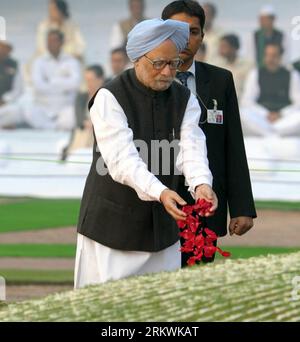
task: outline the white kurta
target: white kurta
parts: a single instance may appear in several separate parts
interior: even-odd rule
[[[91,119],[93,123],[98,147],[105,163],[113,180],[122,184],[129,186],[134,189],[141,200],[148,201],[159,201],[161,193],[166,188],[155,175],[148,171],[147,166],[140,157],[133,140],[133,132],[128,126],[127,118],[121,106],[111,92],[106,89],[101,89],[98,93],[91,111]],[[75,268],[75,288],[79,288],[87,285],[101,283],[111,280],[115,280],[134,275],[164,271],[171,271],[181,267],[180,246],[179,241],[171,247],[155,253],[136,251],[122,251],[109,248],[78,234],[78,238]],[[206,137],[198,125],[201,112],[197,99],[191,94],[183,120],[180,133],[181,139],[179,143],[180,150],[177,158],[176,165],[179,171],[183,173],[189,186],[189,190],[193,196],[195,188],[202,183],[212,185],[212,176],[208,166],[206,143]]]
[[[59,129],[70,130],[74,128],[75,124],[75,114],[74,112],[75,98],[80,86],[81,80],[81,67],[77,59],[69,55],[62,53],[56,59],[49,53],[36,59],[32,68],[32,79],[34,95],[32,102],[27,105],[24,110],[25,121],[31,126],[35,128],[46,129]]]
[[[98,243],[78,233],[77,241],[77,245],[74,280],[74,288],[76,289],[91,285],[103,283],[120,279],[135,275],[140,275],[165,271],[175,271],[181,267],[181,262],[180,243],[179,241],[170,247],[158,252],[154,253],[135,251],[122,251],[109,248]]]

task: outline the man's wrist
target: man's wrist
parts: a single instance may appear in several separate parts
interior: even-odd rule
[[[165,187],[161,192],[158,200],[160,201],[158,202],[162,202],[161,199],[162,196],[164,192],[169,190],[169,188]]]
[[[211,186],[208,184],[202,183],[204,184],[197,185],[195,188],[195,192],[202,187],[206,185],[207,186]]]

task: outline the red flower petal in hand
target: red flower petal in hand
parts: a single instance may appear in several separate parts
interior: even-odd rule
[[[194,210],[193,206],[187,205],[183,207],[182,210],[184,212],[188,215],[191,215],[192,214]]]
[[[202,223],[200,220],[200,216],[204,216],[208,213],[212,214],[210,210],[213,204],[203,199],[198,200],[196,204],[192,206],[185,206],[182,210],[188,215],[186,221],[177,221],[178,227],[185,230],[179,234],[185,241],[182,246],[180,250],[186,253],[191,253],[194,255],[188,259],[188,265],[191,266],[202,259],[203,255],[208,258],[212,258],[217,251],[224,257],[229,257],[231,254],[228,252],[222,251],[218,246],[217,248],[214,244],[218,237],[213,231],[208,228],[201,228]]]
[[[217,240],[217,236],[216,233],[208,228],[204,228],[204,230],[208,237],[210,237],[212,239]]]
[[[195,239],[195,244],[197,248],[202,248],[205,244],[205,239],[203,235],[202,234],[198,235]]]
[[[191,266],[195,265],[197,260],[196,257],[192,257],[188,259],[187,263],[190,267]]]
[[[203,217],[208,213],[210,213],[210,210],[213,204],[203,199],[199,199],[194,207],[196,212],[201,216]]]
[[[218,237],[217,236],[213,231],[207,228],[204,229],[204,230],[207,236],[206,237],[206,241],[207,245],[211,245],[214,241],[216,241]]]
[[[195,234],[189,230],[187,229],[185,230],[179,234],[182,237],[186,240],[189,240],[194,238],[195,236]]]
[[[205,257],[209,258],[213,257],[217,249],[215,246],[204,246],[204,253]]]
[[[186,220],[188,226],[191,231],[195,233],[197,230],[200,224],[196,218],[191,215],[189,215]]]
[[[187,224],[186,221],[179,220],[178,219],[177,224],[180,229],[184,229],[185,228]]]

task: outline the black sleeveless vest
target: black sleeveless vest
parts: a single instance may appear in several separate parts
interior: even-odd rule
[[[279,70],[274,73],[269,72],[266,68],[259,69],[259,75],[258,79],[260,90],[260,94],[257,102],[266,108],[270,111],[279,111],[291,104],[289,93],[290,85],[290,72],[282,66]]]
[[[175,221],[165,210],[161,203],[154,201],[142,201],[133,189],[128,186],[115,182],[109,174],[102,176],[97,173],[96,164],[101,155],[98,151],[95,137],[92,165],[86,183],[81,205],[78,227],[78,232],[99,243],[114,249],[132,251],[140,251],[157,252],[170,246],[179,240],[178,229]],[[151,140],[165,140],[180,139],[180,129],[190,95],[190,91],[184,87],[174,82],[168,90],[161,92],[156,92],[147,88],[138,81],[134,68],[125,72],[105,86],[115,97],[127,116],[128,124],[132,130],[134,140],[143,140],[148,146],[149,156],[148,160],[151,161]],[[174,155],[171,159],[171,175],[162,175],[161,171],[157,177],[164,185],[176,191],[178,183],[178,176],[173,173]],[[89,108],[92,108],[96,94],[89,104]],[[151,165],[149,161],[147,169],[151,170]],[[160,155],[160,166],[162,160]]]
[[[13,82],[18,68],[18,64],[13,60],[9,58],[1,63],[0,64],[0,99],[7,92],[11,90],[13,86]]]

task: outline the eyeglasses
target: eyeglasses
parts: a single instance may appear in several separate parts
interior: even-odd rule
[[[170,68],[172,70],[177,70],[183,63],[183,61],[179,58],[174,59],[169,61],[163,60],[152,60],[145,55],[144,56],[153,66],[155,70],[161,70],[165,68],[167,64]]]

